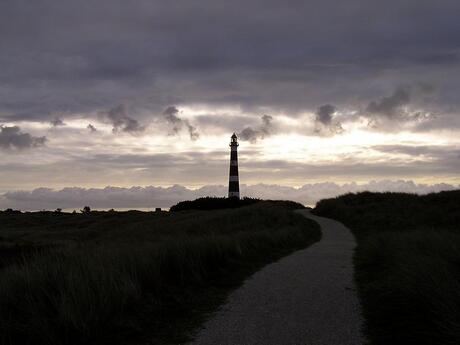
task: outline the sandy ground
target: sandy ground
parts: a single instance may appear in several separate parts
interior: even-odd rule
[[[364,344],[364,339],[360,331],[362,326],[362,317],[353,279],[352,253],[356,243],[350,231],[340,223],[329,219],[311,215],[309,211],[303,210],[299,213],[318,222],[321,226],[323,235],[321,241],[304,250],[299,251],[263,268],[248,279],[243,286],[232,293],[227,301],[203,327],[191,344],[198,345],[272,345],[333,345]]]

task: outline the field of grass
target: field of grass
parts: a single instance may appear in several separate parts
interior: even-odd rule
[[[221,304],[228,292],[236,287],[248,276],[264,265],[318,240],[321,235],[317,224],[292,211],[293,204],[261,202],[240,208],[209,211],[156,212],[94,212],[79,214],[45,212],[25,213],[0,212],[0,345],[25,344],[140,344],[144,343],[177,344],[186,341],[190,332],[203,321],[207,313]]]
[[[399,193],[369,193],[349,194],[332,199],[323,200],[319,202],[313,212],[318,215],[334,218],[342,222],[352,229],[358,241],[355,257],[356,278],[365,316],[367,333],[373,345],[407,345],[460,344],[460,191],[452,191],[421,196]]]

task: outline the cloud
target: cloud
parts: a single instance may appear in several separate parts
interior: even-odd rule
[[[246,127],[240,132],[238,136],[241,139],[239,140],[244,140],[252,142],[256,142],[259,137],[260,137],[260,133],[250,127]]]
[[[334,115],[337,111],[337,109],[334,105],[326,104],[319,107],[318,108],[315,114],[315,123],[316,127],[315,129],[315,133],[328,134],[334,135],[335,134],[339,134],[344,131],[341,124],[338,120],[334,119]]]
[[[391,145],[377,145],[370,147],[374,150],[385,153],[394,153],[407,155],[412,156],[424,156],[431,157],[435,159],[441,159],[446,160],[450,158],[454,159],[460,157],[460,146],[430,145],[432,146],[422,145]]]
[[[252,127],[246,127],[240,132],[238,136],[241,140],[245,141],[249,141],[253,143],[257,142],[259,139],[263,139],[273,134],[274,127],[272,121],[273,121],[273,117],[269,115],[263,115],[261,118],[262,124],[254,130]]]
[[[42,120],[54,112],[82,113],[107,109],[119,99],[156,104],[158,113],[171,104],[237,105],[243,108],[253,107],[259,112],[285,110],[298,112],[332,100],[337,104],[349,105],[357,95],[363,95],[366,103],[377,97],[380,87],[412,81],[439,80],[448,89],[440,102],[449,105],[460,103],[454,97],[459,92],[460,82],[453,77],[459,73],[457,33],[460,26],[455,15],[460,7],[457,1],[448,1],[441,6],[425,1],[422,6],[418,1],[392,2],[390,12],[387,4],[357,0],[338,5],[331,0],[321,1],[296,2],[296,6],[281,5],[275,1],[269,1],[262,6],[259,0],[238,0],[218,6],[210,0],[196,0],[197,5],[188,4],[178,7],[167,2],[153,3],[142,0],[133,5],[121,0],[101,0],[92,8],[81,8],[68,0],[43,2],[40,7],[34,5],[32,9],[41,13],[23,24],[24,31],[17,31],[17,21],[28,13],[21,3],[8,0],[2,2],[0,17],[2,24],[0,51],[9,51],[1,56],[2,65],[0,110],[5,117]],[[49,32],[61,32],[62,36],[49,40]],[[244,8],[248,16],[242,17],[236,8]],[[382,20],[362,22],[362,18],[377,18]],[[321,28],[325,17],[331,25]],[[426,25],[426,17],[431,17],[430,25]],[[222,45],[222,37],[231,37]],[[23,33],[34,32],[33,36]],[[54,20],[58,13],[59,21]]]
[[[209,185],[196,189],[191,189],[178,185],[168,187],[156,187],[152,186],[124,188],[117,187],[93,188],[88,189],[75,187],[56,190],[45,188],[40,188],[30,191],[9,191],[0,196],[0,209],[11,208],[26,210],[33,210],[63,208],[80,208],[87,204],[93,208],[142,208],[169,207],[182,200],[190,200],[205,196],[225,196],[227,192],[227,187],[220,185]],[[266,199],[281,199],[294,200],[307,205],[313,205],[321,199],[334,197],[349,192],[356,192],[368,190],[378,192],[389,191],[415,193],[423,194],[445,190],[452,190],[460,187],[448,184],[417,184],[412,181],[400,180],[395,181],[387,180],[381,180],[362,184],[350,183],[341,185],[329,182],[306,184],[298,188],[269,184],[241,185],[242,195]]]
[[[25,1],[0,0],[0,123],[18,126],[35,136],[33,129],[50,123],[50,114],[64,116],[68,126],[59,131],[48,131],[53,144],[43,150],[30,150],[28,159],[11,155],[0,163],[0,188],[31,188],[39,186],[130,184],[133,178],[143,185],[151,183],[166,185],[177,183],[192,185],[221,182],[214,172],[222,168],[214,160],[212,172],[197,168],[193,160],[176,163],[158,163],[159,168],[133,168],[95,160],[86,166],[86,156],[107,153],[129,154],[167,152],[176,156],[183,148],[167,136],[177,124],[172,115],[167,129],[163,112],[169,106],[175,106],[177,118],[188,119],[199,131],[204,143],[216,143],[220,134],[241,131],[250,140],[258,140],[266,134],[260,130],[259,115],[275,113],[276,134],[301,135],[304,146],[288,152],[266,148],[260,155],[248,157],[248,161],[270,158],[290,161],[279,172],[275,163],[260,170],[248,171],[254,183],[261,181],[288,181],[292,183],[308,179],[312,170],[316,180],[331,179],[341,173],[347,180],[390,177],[455,181],[459,170],[452,165],[423,161],[424,157],[394,164],[391,153],[366,156],[366,144],[390,140],[396,144],[408,140],[427,145],[431,142],[458,143],[460,128],[460,63],[458,59],[460,32],[460,2],[451,0],[442,2],[413,0],[385,2],[362,0],[337,1],[329,0],[294,1],[285,3],[271,0],[235,0],[231,2],[200,0],[179,3],[172,1],[154,1],[98,0],[94,6],[81,6],[78,1],[62,0]],[[339,147],[325,138],[315,152],[310,136],[317,125],[324,137],[332,134],[322,122],[315,123],[315,111],[319,105],[334,105],[339,111],[332,115],[347,131]],[[106,135],[80,136],[81,131],[89,122],[103,132],[102,120],[121,135],[116,140]],[[146,134],[145,125],[154,136],[148,146],[124,133]],[[406,131],[409,135],[381,136],[359,135],[364,131]],[[107,111],[120,103],[127,106],[109,119]],[[418,95],[417,84],[431,92],[429,99]],[[201,145],[191,145],[200,153],[208,150]],[[193,118],[198,113],[209,116],[209,120]],[[400,94],[409,93],[409,102],[405,104]],[[181,130],[184,135],[192,129],[183,124]],[[362,129],[367,120],[375,127]],[[390,116],[406,109],[404,116]],[[436,114],[437,118],[426,120],[428,114]],[[150,121],[160,125],[154,129]],[[344,115],[356,111],[356,116]]]
[[[97,128],[93,125],[92,124],[88,124],[87,129],[92,133],[97,132]]]
[[[32,189],[41,186],[60,188],[64,186],[80,186],[131,185],[135,183],[141,185],[166,185],[181,184],[191,186],[199,186],[205,184],[225,184],[228,179],[228,134],[222,134],[222,139],[206,151],[184,150],[159,153],[141,149],[134,152],[116,144],[104,146],[104,150],[92,149],[99,145],[100,135],[96,136],[92,142],[93,136],[82,138],[78,130],[76,140],[84,139],[82,143],[74,142],[72,155],[61,158],[52,155],[52,148],[46,148],[46,156],[32,149],[29,153],[31,160],[15,155],[8,155],[7,159],[0,160],[0,190]],[[249,184],[264,183],[274,183],[283,184],[284,180],[291,184],[300,185],[309,181],[333,181],[342,183],[348,181],[368,181],[374,179],[411,179],[423,181],[458,183],[458,176],[456,172],[460,170],[459,145],[447,145],[438,153],[434,152],[418,155],[407,156],[393,151],[389,148],[379,148],[381,153],[375,151],[374,145],[356,147],[342,146],[343,154],[330,155],[321,151],[315,152],[317,147],[302,151],[302,160],[295,160],[283,153],[270,158],[266,156],[267,148],[262,145],[258,147],[241,141],[239,156],[241,182]],[[298,141],[303,148],[308,148],[308,142]],[[309,156],[320,160],[309,160]],[[50,157],[56,157],[54,161],[50,161]],[[428,142],[424,146],[432,146]]]
[[[432,111],[423,109],[424,105],[430,107],[429,103],[434,101],[429,97],[435,92],[435,87],[429,83],[418,83],[411,87],[397,87],[390,96],[385,96],[378,100],[371,101],[365,109],[366,113],[362,116],[369,120],[368,127],[377,130],[385,131],[386,130],[399,130],[411,128],[411,129],[422,128],[421,126],[428,128],[432,127],[429,123],[438,117]]]
[[[401,106],[407,105],[410,101],[411,97],[409,90],[410,89],[399,87],[389,96],[381,98],[380,100],[370,102],[366,109],[369,113],[374,114],[381,115],[390,118],[394,118],[400,116],[404,111]]]
[[[316,112],[316,121],[321,123],[326,126],[329,126],[331,123],[333,114],[337,111],[336,107],[330,104],[326,104],[319,107]]]
[[[326,182],[306,184],[298,188],[276,185],[264,184],[260,184],[249,186],[242,186],[241,190],[243,195],[268,199],[281,199],[297,201],[306,205],[313,205],[317,202],[322,199],[335,197],[347,193],[354,193],[364,191],[383,192],[387,191],[423,194],[445,190],[449,190],[458,189],[460,186],[456,186],[448,184],[418,184],[408,180],[380,180],[362,184],[353,183],[339,184],[332,182]]]
[[[261,131],[267,134],[269,134],[273,127],[272,123],[273,117],[269,115],[264,115],[261,117],[263,125],[261,126]]]
[[[2,208],[6,208],[8,204],[15,208],[28,209],[53,209],[58,207],[65,208],[80,208],[85,205],[89,205],[93,208],[122,208],[126,207],[139,208],[148,207],[152,208],[157,207],[168,207],[182,200],[193,199],[198,197],[207,195],[214,196],[224,196],[227,190],[224,186],[208,186],[195,190],[188,189],[179,185],[175,185],[171,187],[153,187],[155,186],[126,188],[114,187],[107,187],[99,189],[95,188],[88,189],[75,187],[58,190],[54,190],[47,188],[39,188],[29,192],[22,191],[12,192],[8,192],[3,195],[3,200],[0,204]]]
[[[460,127],[460,118],[459,113],[456,109],[451,109],[450,112],[440,114],[432,115],[429,119],[429,121],[423,121],[418,123],[414,129],[415,132],[429,132],[434,130],[441,131],[445,133],[448,131],[450,132],[454,131],[459,131]]]
[[[178,134],[180,130],[184,127],[186,128],[189,134],[191,140],[196,140],[199,138],[199,134],[195,127],[191,125],[187,119],[183,119],[178,116],[179,110],[174,106],[170,106],[165,109],[163,113],[164,117],[169,124],[172,125],[172,130],[174,134]]]
[[[51,126],[54,127],[64,126],[66,125],[62,119],[58,117],[55,118],[51,121],[50,122]]]
[[[16,126],[9,127],[0,125],[0,149],[9,150],[20,150],[43,146],[47,140],[46,137],[35,137],[27,133],[22,133],[20,127]]]
[[[126,133],[136,134],[144,131],[146,127],[142,125],[140,125],[138,121],[127,115],[126,107],[122,104],[111,109],[104,114],[108,120],[113,126],[112,132],[115,133],[125,132]]]
[[[390,118],[396,118],[402,115],[410,115],[411,113],[409,107],[425,99],[429,102],[431,102],[435,99],[429,97],[433,96],[436,90],[436,86],[428,82],[417,82],[410,86],[400,87],[395,88],[391,95],[383,97],[378,100],[374,100],[369,103],[366,109],[369,113]]]

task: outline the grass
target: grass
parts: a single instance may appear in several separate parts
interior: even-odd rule
[[[0,270],[0,344],[131,344],[150,343],[171,344],[182,343],[189,339],[190,332],[206,318],[207,313],[217,307],[229,292],[260,267],[298,249],[306,247],[320,238],[319,226],[294,212],[287,205],[263,202],[242,208],[210,211],[195,211],[146,213],[142,212],[92,212],[88,214],[49,213],[45,212],[20,214],[0,213],[0,255],[8,251],[8,258],[3,260]]]
[[[460,191],[452,191],[421,196],[401,193],[370,193],[348,194],[337,198],[320,201],[313,212],[316,214],[333,218],[341,221],[352,229],[358,241],[355,256],[356,278],[366,321],[366,332],[373,345],[388,344],[431,344],[460,344]]]

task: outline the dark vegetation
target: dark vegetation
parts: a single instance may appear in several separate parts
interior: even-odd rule
[[[131,344],[150,343],[169,344],[184,343],[188,338],[190,331],[200,324],[209,312],[218,306],[229,292],[260,267],[293,251],[307,246],[320,238],[319,227],[313,222],[291,211],[293,203],[260,202],[240,208],[209,211],[159,212],[100,212],[90,211],[82,213],[46,212],[22,213],[0,211],[0,344]]]
[[[245,197],[241,199],[234,197],[229,198],[223,197],[205,197],[190,201],[183,201],[171,207],[169,211],[175,212],[179,211],[192,210],[214,210],[219,209],[238,208],[246,206],[252,205],[261,201],[260,199],[254,198]],[[269,202],[272,204],[277,204],[281,205],[286,208],[293,209],[305,208],[302,204],[296,202],[290,201],[274,200],[267,200],[264,202]]]
[[[339,220],[351,228],[357,238],[358,244],[355,255],[356,278],[363,306],[366,322],[366,330],[373,345],[402,344],[432,345],[437,344],[460,344],[460,191],[450,191],[421,196],[399,193],[369,193],[349,194],[335,198],[320,201],[314,210],[315,214],[330,217]]]
[[[188,210],[211,210],[220,209],[237,208],[252,205],[262,200],[259,199],[246,197],[241,199],[234,197],[229,198],[223,197],[203,197],[190,201],[182,201],[171,207],[170,211],[174,212]]]

